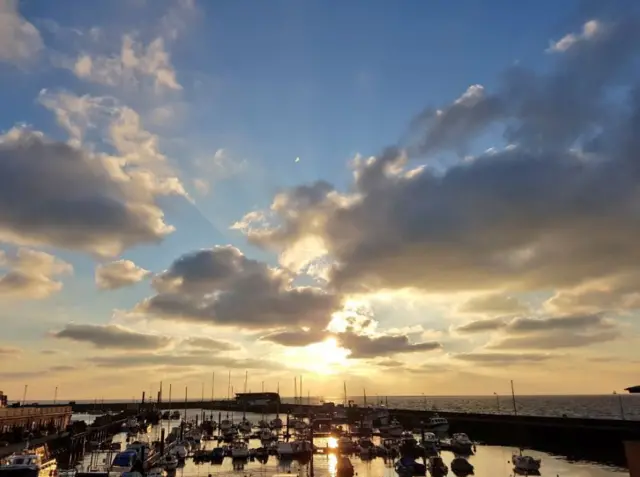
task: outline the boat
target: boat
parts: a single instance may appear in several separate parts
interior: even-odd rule
[[[442,433],[446,433],[449,429],[449,424],[446,418],[439,416],[437,413],[428,420],[426,427],[426,429],[432,432]]]
[[[514,469],[528,473],[533,472],[539,472],[541,465],[541,459],[536,459],[531,456],[519,454],[519,455],[512,455],[512,461],[514,465]]]
[[[416,461],[413,457],[408,456],[404,456],[394,463],[394,468],[397,474],[402,477],[425,476],[426,474],[426,466]]]
[[[211,458],[212,462],[216,463],[220,463],[224,460],[225,454],[225,449],[221,447],[215,447],[211,452]]]
[[[389,425],[385,427],[381,427],[380,430],[381,434],[392,437],[400,437],[404,430],[403,426],[394,418]]]
[[[281,429],[283,426],[283,422],[281,418],[277,417],[270,422],[270,427],[275,430]]]
[[[440,442],[438,438],[434,433],[430,432],[425,432],[423,438],[421,442],[422,447],[424,448],[426,452],[432,453],[436,452],[437,453],[440,446]]]
[[[336,475],[339,477],[352,477],[354,474],[354,468],[349,458],[345,456],[339,456],[336,466]]]
[[[178,460],[175,455],[173,455],[169,453],[165,456],[161,462],[163,467],[167,470],[175,470],[178,466]]]
[[[307,426],[306,422],[300,419],[295,419],[293,422],[293,428],[297,431],[302,431],[306,430]]]
[[[129,472],[133,467],[136,460],[139,460],[138,453],[134,450],[129,449],[124,451],[117,453],[112,462],[110,470],[114,472]]]
[[[262,441],[268,441],[272,440],[273,436],[269,428],[263,428],[259,433],[259,439]]]
[[[162,468],[155,467],[153,468],[152,468],[146,472],[146,477],[164,477],[165,474]]]
[[[270,423],[264,419],[263,419],[258,422],[258,427],[261,429],[269,428],[270,427]]]
[[[451,439],[451,448],[455,451],[461,453],[472,453],[473,443],[465,433],[454,433]]]
[[[295,452],[291,442],[279,442],[276,444],[276,448],[277,456],[281,459],[289,459],[293,458]]]
[[[5,477],[48,477],[56,472],[56,460],[47,456],[43,450],[31,450],[25,449],[24,451],[10,455],[0,467],[0,476]]]
[[[171,451],[171,453],[175,456],[179,463],[180,462],[184,462],[187,456],[188,452],[188,450],[184,443],[178,443]]]
[[[459,475],[468,475],[473,474],[474,468],[472,464],[468,462],[468,460],[463,457],[457,456],[451,462],[451,469],[454,474]]]
[[[339,438],[337,442],[337,446],[340,452],[347,454],[349,454],[353,452],[355,448],[355,444],[353,442],[350,437],[345,436],[343,436]]]
[[[233,459],[247,459],[249,456],[249,451],[248,447],[246,443],[242,441],[237,440],[232,443],[231,448],[231,455]]]
[[[243,419],[238,425],[238,429],[240,433],[247,434],[251,433],[253,427],[251,422],[245,419]]]
[[[136,442],[131,443],[126,446],[126,451],[134,451],[137,455],[138,459],[143,462],[144,462],[155,454],[155,450],[147,443],[142,442],[138,441],[134,441]]]
[[[220,430],[224,433],[230,430],[233,426],[232,422],[230,420],[226,419],[225,419],[221,421],[219,426]]]
[[[448,468],[440,456],[430,456],[428,462],[427,467],[432,477],[445,477],[448,473]]]
[[[176,410],[177,411],[173,411],[170,415],[170,419],[174,420],[182,418],[180,412]]]

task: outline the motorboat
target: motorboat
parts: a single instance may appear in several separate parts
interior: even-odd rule
[[[178,460],[175,455],[173,455],[170,453],[165,456],[161,462],[162,466],[167,470],[175,470],[178,466]]]
[[[179,419],[181,418],[181,414],[179,411],[175,410],[170,415],[170,419],[175,420],[175,419]]]
[[[230,430],[233,426],[232,422],[230,420],[226,419],[225,419],[221,421],[219,426],[220,430],[224,433]]]
[[[0,467],[0,476],[5,477],[9,477],[13,476],[20,477],[48,477],[54,473],[57,467],[56,460],[47,456],[42,452],[32,451],[25,449],[24,451],[10,455]]]
[[[440,456],[430,456],[427,465],[428,470],[432,477],[443,477],[447,475],[449,469]]]
[[[270,427],[275,430],[281,429],[283,426],[283,422],[281,418],[277,417],[270,421]]]
[[[424,447],[426,451],[432,453],[437,452],[440,446],[440,442],[438,438],[435,433],[429,432],[425,432],[423,438],[421,442],[422,447]]]
[[[225,449],[221,447],[215,447],[211,452],[211,461],[215,463],[220,463],[224,460],[225,454]]]
[[[289,459],[293,458],[294,454],[295,454],[293,445],[289,442],[277,442],[276,453],[280,459]]]
[[[237,440],[232,443],[231,448],[231,454],[233,459],[247,459],[249,456],[249,449],[246,443],[242,441]]]
[[[531,456],[519,454],[520,455],[513,455],[512,460],[515,469],[521,471],[528,473],[533,472],[538,472],[541,466],[541,459],[536,459]]]
[[[253,427],[251,422],[245,419],[243,419],[238,425],[238,429],[240,433],[247,434],[251,433]]]
[[[425,476],[426,474],[426,466],[416,461],[415,458],[408,456],[404,456],[394,463],[394,468],[397,474],[402,477]]]
[[[146,473],[146,477],[164,477],[165,473],[163,469],[158,467],[156,467],[149,469]]]
[[[468,475],[473,474],[474,468],[472,464],[468,462],[468,460],[463,457],[457,456],[451,462],[450,466],[453,473],[457,475]]]
[[[307,429],[307,424],[305,421],[297,419],[298,420],[294,420],[293,427],[297,432],[303,431]]]
[[[449,424],[446,418],[439,416],[437,413],[428,420],[426,427],[426,429],[432,432],[441,433],[446,433],[449,429]]]
[[[270,423],[264,419],[263,419],[258,422],[258,427],[261,429],[269,428],[270,427]]]
[[[273,436],[270,429],[268,428],[264,428],[262,429],[261,429],[258,435],[259,435],[259,439],[262,441],[268,441],[272,440]]]
[[[188,452],[188,450],[184,443],[178,443],[171,451],[171,452],[176,458],[179,462],[184,462],[187,456]]]
[[[349,458],[345,456],[340,456],[336,464],[336,475],[339,477],[352,477],[354,474],[354,468]]]
[[[454,433],[451,439],[451,448],[455,451],[461,453],[468,453],[472,452],[473,443],[465,433]]]
[[[380,430],[381,434],[392,437],[400,437],[404,430],[403,426],[394,418],[389,425],[385,427],[381,427]]]

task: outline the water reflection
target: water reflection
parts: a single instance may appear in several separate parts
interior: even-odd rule
[[[337,455],[333,453],[327,455],[327,464],[328,472],[331,477],[336,477],[337,473]]]

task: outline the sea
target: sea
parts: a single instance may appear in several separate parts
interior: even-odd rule
[[[226,457],[221,465],[206,463],[197,464],[190,459],[174,473],[176,477],[268,477],[289,475],[299,477],[336,477],[336,456],[319,454],[314,457],[312,474],[310,465],[295,461],[283,462],[271,455],[265,464],[255,461],[235,462]],[[541,475],[554,477],[619,477],[628,474],[628,470],[618,465],[571,459],[561,455],[554,455],[531,448],[526,453],[542,460]],[[513,454],[517,449],[505,446],[493,446],[478,444],[475,453],[468,460],[474,467],[474,475],[478,477],[515,477],[510,461]],[[358,457],[352,456],[351,461],[354,467],[356,477],[397,477],[392,461],[379,458],[371,460],[362,460]],[[82,469],[99,468],[112,461],[115,453],[92,453],[86,455],[81,463]],[[150,441],[158,440],[163,427],[167,433],[177,422],[162,421],[160,425],[154,427],[144,438]],[[190,409],[187,413],[187,419],[192,420],[203,412],[198,409]],[[450,467],[450,463],[454,456],[451,452],[443,451],[442,456],[445,463]],[[246,417],[255,423],[264,416],[248,413]],[[123,448],[126,434],[120,434],[114,437],[114,442],[122,442]],[[326,444],[322,438],[317,438],[313,443],[322,448]],[[211,448],[217,445],[216,441],[204,441],[206,448]],[[242,419],[242,413],[235,413],[231,418],[235,421]],[[259,441],[250,441],[249,448],[260,447]]]
[[[513,414],[515,400],[515,411],[520,415],[559,417],[640,420],[640,394],[611,394],[607,395],[518,395],[514,398],[510,395],[474,396],[367,396],[366,401],[367,405],[386,404],[390,409],[436,410],[441,411],[498,414]],[[338,404],[351,401],[361,406],[365,404],[364,396],[349,396],[346,400],[340,396],[328,397],[310,396],[301,400],[284,396],[281,401],[288,403],[319,404],[323,402],[334,402]],[[126,402],[126,399],[115,400],[76,400],[80,403],[94,403],[99,410],[101,403],[118,402]],[[191,399],[196,402],[202,399]]]

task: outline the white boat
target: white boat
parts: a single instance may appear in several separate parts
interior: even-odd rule
[[[515,469],[520,471],[527,472],[535,472],[539,471],[541,464],[541,459],[536,459],[528,455],[521,455],[513,455],[512,460]]]
[[[10,476],[23,477],[48,477],[55,473],[57,464],[55,459],[48,458],[44,454],[28,450],[24,450],[23,452],[14,454],[8,457],[5,463],[0,466],[0,475],[10,477]]]
[[[281,429],[283,426],[283,422],[281,418],[277,417],[270,422],[270,427],[273,429]]]
[[[246,443],[242,441],[234,441],[231,446],[231,454],[233,459],[247,459],[250,454],[249,449]]]
[[[441,433],[446,433],[449,429],[449,424],[446,418],[442,417],[437,414],[430,418],[428,422],[426,427],[429,431]]]
[[[473,447],[473,443],[465,433],[454,433],[451,439],[451,445],[453,449],[460,452],[464,452],[471,451],[472,447]]]

